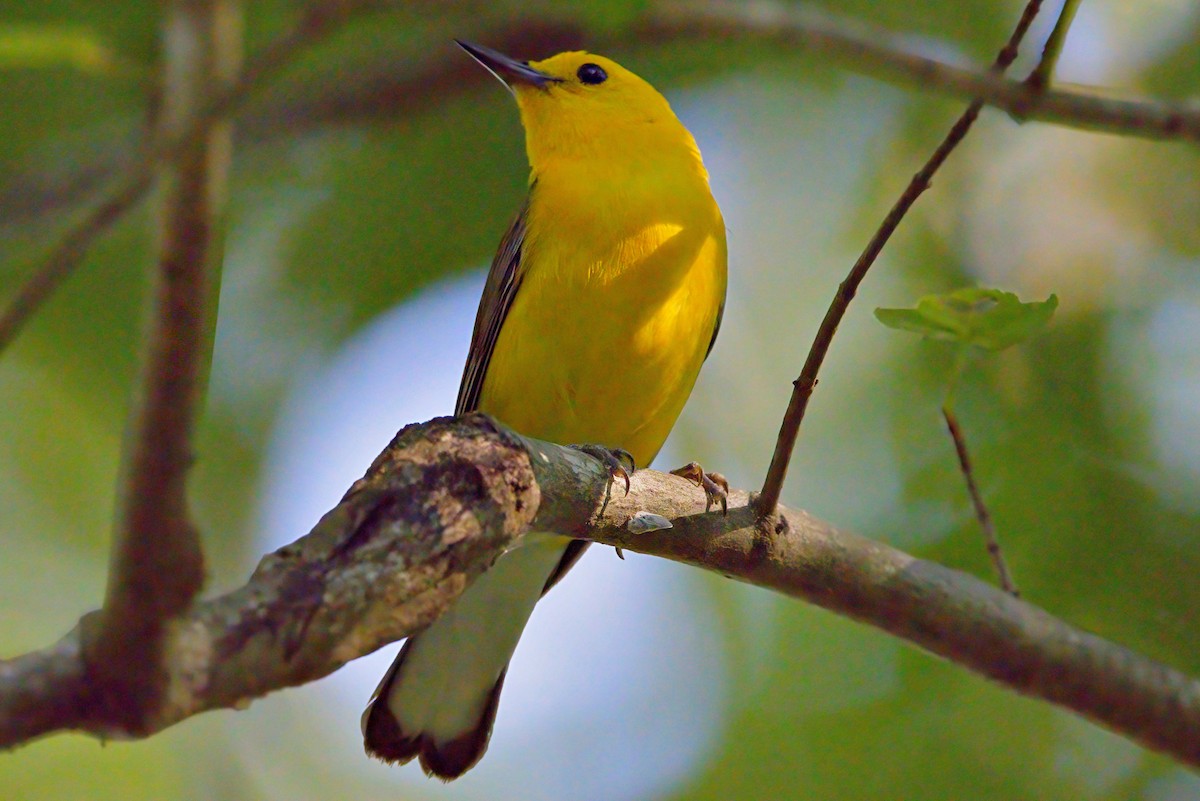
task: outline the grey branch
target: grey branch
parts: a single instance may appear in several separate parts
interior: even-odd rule
[[[723,0],[660,2],[645,23],[661,35],[672,37],[687,34],[709,37],[752,36],[786,45],[822,51],[840,59],[849,69],[890,78],[905,85],[952,94],[964,100],[981,100],[986,104],[1009,112],[1013,117],[1084,129],[1144,138],[1200,141],[1200,107],[1176,105],[1147,99],[1115,99],[1082,92],[1046,89],[1037,84],[1008,79],[993,71],[959,67],[914,53],[907,40],[858,21],[832,16],[811,7],[764,0],[748,3]]]
[[[528,529],[551,530],[693,565],[825,607],[896,635],[1020,692],[1059,704],[1151,748],[1200,767],[1200,681],[1078,629],[973,577],[913,557],[785,507],[767,519],[757,517],[745,493],[731,492],[729,516],[704,512],[704,494],[684,478],[652,471],[636,472],[628,497],[617,491],[606,497],[606,475],[598,463],[577,451],[512,435],[479,414],[459,420],[445,418],[405,428],[310,534],[266,557],[245,586],[229,594],[197,605],[173,626],[162,658],[171,683],[144,735],[207,709],[241,706],[273,690],[317,680],[352,659],[420,629],[451,603],[468,583]],[[68,728],[109,735],[120,728],[94,701],[80,643],[89,629],[83,624],[53,647],[0,664],[0,747],[12,747],[33,737]],[[672,522],[671,529],[636,533],[627,524],[638,511],[659,514]]]

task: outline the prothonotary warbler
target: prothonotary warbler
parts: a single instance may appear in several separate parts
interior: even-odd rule
[[[651,463],[680,414],[719,329],[726,290],[727,250],[724,224],[696,144],[662,95],[641,78],[607,58],[585,52],[565,52],[538,62],[521,62],[482,46],[458,43],[511,89],[519,108],[531,170],[527,199],[501,242],[486,281],[458,397],[457,414],[480,409],[523,434],[559,443],[598,443],[628,452],[639,466]],[[426,773],[449,781],[476,765],[487,747],[508,663],[537,600],[576,562],[587,544],[552,534],[530,534],[475,581],[453,605],[427,629],[408,639],[363,715],[364,744],[371,755],[401,764],[417,756]]]

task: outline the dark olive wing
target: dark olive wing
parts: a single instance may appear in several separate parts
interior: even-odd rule
[[[725,299],[723,298],[719,307],[710,341],[705,356],[705,360],[710,355],[716,341],[720,328],[723,316],[725,305]]]
[[[485,375],[501,329],[518,291],[525,271],[522,261],[522,253],[530,201],[529,196],[501,242],[487,278],[477,314],[471,345],[460,386],[455,415],[460,415],[477,409]],[[574,539],[567,547],[560,562],[543,586],[543,593],[549,590],[574,564],[586,549],[589,542]],[[535,189],[531,185],[530,196]]]
[[[522,248],[525,236],[529,201],[528,196],[525,203],[502,239],[490,269],[477,313],[472,339],[459,390],[455,414],[460,415],[477,410],[484,380],[500,331],[515,298],[524,274],[522,262]]]

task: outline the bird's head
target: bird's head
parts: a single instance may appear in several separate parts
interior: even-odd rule
[[[674,147],[689,153],[696,153],[695,142],[676,117],[666,99],[646,81],[610,59],[583,51],[564,52],[540,61],[522,62],[486,47],[459,41],[460,46],[507,85],[516,97],[526,135],[529,158],[534,170],[546,159],[556,157],[586,157],[602,152],[611,157],[625,151],[631,155],[659,151],[664,147]]]

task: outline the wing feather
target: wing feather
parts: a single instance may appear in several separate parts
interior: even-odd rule
[[[485,376],[501,330],[524,277],[526,265],[522,258],[530,199],[537,183],[531,185],[527,199],[502,239],[492,263],[477,313],[470,349],[464,370],[456,405],[456,416],[478,409]],[[559,564],[546,582],[543,593],[548,591],[576,562],[588,545],[586,541],[575,540],[569,544]]]
[[[522,254],[526,231],[528,210],[534,186],[531,186],[529,195],[501,241],[490,268],[478,309],[472,339],[459,390],[455,414],[460,415],[477,410],[486,373],[502,327],[518,291],[525,272]]]

